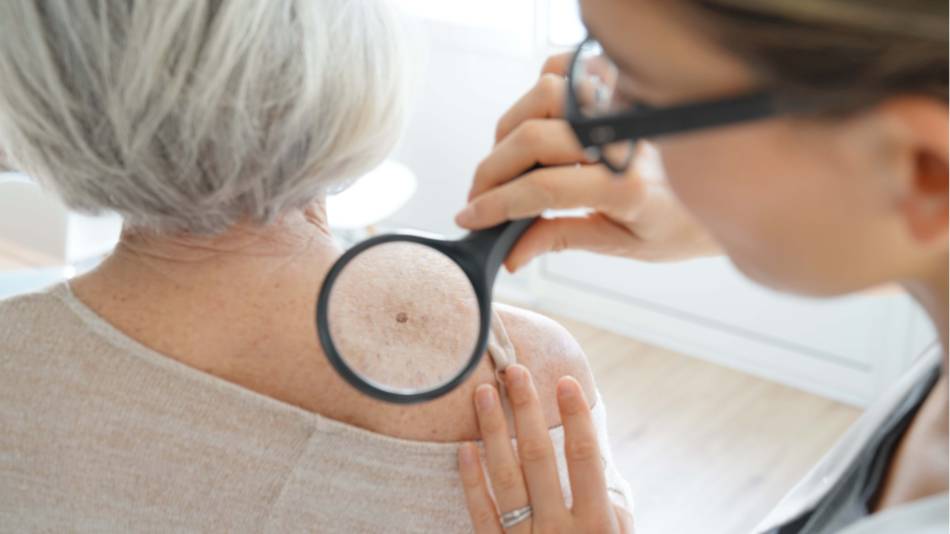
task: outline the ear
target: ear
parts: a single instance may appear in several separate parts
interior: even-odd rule
[[[948,166],[950,159],[948,145],[948,110],[947,103],[921,96],[892,99],[880,109],[901,129],[901,158],[906,169],[906,181],[901,189],[898,205],[911,236],[923,245],[947,237],[950,212]]]

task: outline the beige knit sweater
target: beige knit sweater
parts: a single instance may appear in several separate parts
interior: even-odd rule
[[[43,292],[0,302],[0,532],[471,532],[456,466],[457,444],[408,441],[369,432],[278,401],[186,366],[154,352],[119,332],[75,298],[64,283]],[[612,498],[628,505],[629,486],[618,476],[607,447],[602,446]],[[603,403],[598,399],[594,411],[603,444],[607,444]],[[563,450],[563,431],[559,427],[550,431],[558,451]],[[570,499],[563,456],[559,453],[563,488]]]

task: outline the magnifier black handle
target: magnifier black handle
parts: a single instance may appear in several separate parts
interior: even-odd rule
[[[494,279],[511,249],[517,241],[538,217],[530,217],[506,222],[490,228],[472,232],[458,242],[462,248],[468,248],[474,258],[478,258],[481,264],[477,268],[484,274],[488,289],[492,288]],[[536,164],[524,174],[526,174],[542,167],[540,164]]]
[[[471,232],[458,242],[461,247],[468,248],[472,255],[480,260],[479,270],[484,274],[488,287],[492,287],[494,279],[511,249],[519,239],[538,217],[531,217],[509,221],[486,229]]]

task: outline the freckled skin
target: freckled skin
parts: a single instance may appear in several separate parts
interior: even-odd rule
[[[478,439],[472,395],[477,384],[494,383],[494,367],[486,356],[460,387],[435,401],[406,406],[386,403],[367,397],[345,382],[329,363],[316,339],[312,299],[319,289],[324,271],[314,273],[314,265],[330,268],[324,257],[287,264],[284,270],[271,273],[265,287],[255,286],[264,281],[254,272],[245,279],[221,275],[221,266],[208,266],[208,280],[188,287],[165,285],[166,278],[143,284],[139,270],[127,276],[114,256],[102,267],[103,273],[74,280],[73,288],[80,298],[123,332],[160,353],[261,394],[361,428],[404,439],[444,442]],[[471,334],[471,309],[458,298],[461,288],[452,286],[452,272],[417,255],[394,252],[364,266],[364,271],[354,278],[347,298],[340,300],[343,311],[358,324],[373,326],[375,317],[382,332],[394,336],[391,343],[363,343],[365,365],[391,371],[401,379],[418,382],[431,379],[435,370],[446,367],[448,348],[460,346]],[[580,380],[590,398],[594,398],[593,382],[583,353],[565,329],[543,316],[508,306],[495,305],[522,362],[533,372],[548,425],[560,424],[555,401],[555,385],[558,378],[568,373]],[[409,281],[408,297],[394,299],[390,292],[398,281]],[[442,348],[420,330],[436,324]],[[351,336],[356,344],[369,338],[366,328],[356,328]],[[196,279],[196,266],[182,266],[189,280]],[[239,258],[239,277],[248,272],[247,259]],[[395,320],[400,312],[407,314],[405,324]],[[281,286],[275,290],[273,278],[279,278]]]
[[[350,365],[366,376],[389,379],[402,386],[429,385],[450,380],[469,359],[478,332],[477,303],[469,284],[454,265],[415,246],[394,246],[379,250],[375,256],[353,268],[345,289],[340,288],[340,313],[330,313],[332,331],[335,316],[340,330],[333,333],[335,342],[353,351],[346,357]],[[434,401],[410,406],[394,405],[371,399],[344,385],[341,398],[333,405],[333,414],[341,420],[379,432],[405,438],[435,441],[455,441],[478,438],[472,401],[473,388],[482,383],[494,383],[494,366],[486,354],[471,377],[458,389]],[[567,373],[581,380],[590,398],[594,398],[593,382],[584,354],[570,335],[559,325],[541,315],[496,303],[495,308],[505,324],[521,362],[531,370],[538,385],[548,423],[552,426],[559,424],[554,392],[556,380]],[[371,349],[373,357],[362,358],[358,352]]]
[[[410,243],[393,243],[373,248],[352,260],[335,280],[327,313],[331,335],[342,358],[358,374],[377,383],[410,390],[431,389],[449,381],[463,369],[472,355],[479,333],[479,316],[476,296],[464,273],[449,259],[430,248]],[[384,356],[380,359],[368,357],[381,348]]]

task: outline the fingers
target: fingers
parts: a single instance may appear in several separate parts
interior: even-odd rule
[[[468,198],[470,200],[501,183],[514,179],[538,165],[555,165],[572,164],[579,161],[586,161],[585,153],[567,122],[561,121],[547,121],[539,119],[529,119],[519,125],[496,145],[491,154],[479,164]]]
[[[641,239],[627,228],[597,213],[581,217],[569,217],[537,220],[521,237],[509,253],[504,265],[511,272],[515,272],[536,257],[545,253],[571,249],[587,250],[593,252],[618,255],[636,256]]]
[[[497,390],[492,385],[482,384],[476,390],[475,396],[476,412],[481,436],[484,443],[489,476],[499,510],[505,512],[522,507],[530,502],[523,476],[508,433],[507,421],[500,403]]]
[[[623,507],[617,504],[612,504],[614,515],[618,528],[619,532],[624,533],[631,534],[635,532],[634,519],[630,511]]]
[[[507,368],[504,373],[510,402],[514,416],[517,436],[518,453],[534,512],[534,516],[539,523],[556,524],[561,520],[566,511],[557,470],[555,453],[534,384],[526,368],[520,365],[514,365]]]
[[[639,210],[646,193],[646,185],[632,171],[621,177],[617,177],[601,165],[578,166],[564,166],[543,168],[532,171],[515,180],[500,185],[475,198],[456,217],[456,224],[471,229],[487,228],[508,220],[536,216],[548,209],[592,208],[615,220],[623,221],[632,219]]]
[[[573,56],[573,52],[565,52],[565,53],[549,56],[542,67],[542,74],[555,74],[561,76],[566,76]]]
[[[473,443],[466,443],[459,448],[459,468],[467,505],[476,534],[503,534],[494,504],[488,492],[486,483],[477,448]]]
[[[620,521],[607,496],[606,479],[596,430],[582,386],[572,377],[564,377],[558,382],[557,393],[559,410],[564,427],[565,453],[574,500],[573,508],[569,513],[565,508],[558,475],[556,457],[534,384],[527,370],[518,364],[505,369],[504,375],[515,420],[520,468],[514,454],[496,389],[485,383],[476,389],[476,408],[490,475],[500,511],[511,511],[530,503],[533,510],[532,518],[512,528],[509,532],[531,531],[532,527],[575,525],[587,532],[615,532],[620,524],[629,528],[628,522]],[[475,444],[467,443],[459,449],[459,467],[468,509],[477,534],[498,534],[503,532],[495,506],[489,492]]]
[[[543,66],[541,75],[535,86],[514,105],[498,122],[495,139],[496,143],[505,137],[518,125],[530,118],[543,118],[562,117],[566,93],[566,76],[572,57],[572,53],[564,53],[548,57]]]
[[[543,74],[533,88],[520,98],[498,121],[495,136],[496,143],[503,139],[519,125],[530,119],[561,118],[564,114],[564,107],[566,96],[566,80],[561,76],[554,74]]]
[[[610,517],[611,511],[606,489],[606,480],[596,431],[591,415],[590,408],[580,384],[571,377],[562,377],[557,384],[557,399],[565,436],[565,454],[574,501],[572,512],[576,518],[582,518],[584,523]]]

